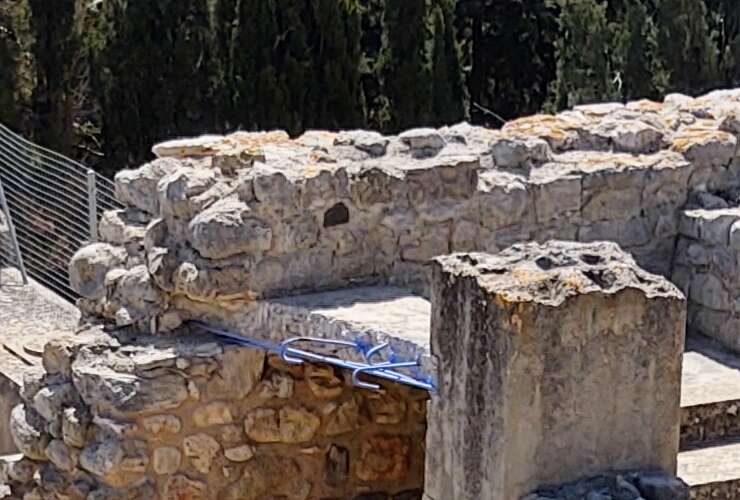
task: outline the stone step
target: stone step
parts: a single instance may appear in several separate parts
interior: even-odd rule
[[[686,482],[690,488],[692,500],[735,500],[740,498],[740,439],[735,439],[712,443],[704,443],[704,447],[700,448],[685,450],[679,453],[678,460],[678,476]]]
[[[681,449],[686,449],[728,437],[740,437],[740,356],[724,348],[707,337],[691,336],[687,340],[683,363],[683,373],[681,403]]]

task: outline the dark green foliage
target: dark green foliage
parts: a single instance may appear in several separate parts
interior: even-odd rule
[[[96,56],[95,64],[98,74],[96,93],[100,101],[102,128],[106,155],[121,166],[144,159],[153,143],[172,136],[200,133],[212,127],[212,109],[210,99],[212,66],[208,9],[206,0],[192,0],[185,2],[174,0],[152,0],[147,2],[133,1],[107,1],[104,13],[110,28],[109,38]]]
[[[78,41],[75,35],[76,0],[29,0],[29,11],[34,37],[32,48],[34,59],[36,63],[36,82],[33,95],[33,109],[37,122],[35,127],[37,140],[50,147],[66,154],[71,154],[73,141],[71,126],[73,113],[71,61],[78,50]]]
[[[555,76],[554,44],[557,33],[557,6],[548,0],[457,0],[458,30],[463,38],[464,65],[469,68],[467,81],[471,104],[470,113],[473,120],[493,126],[501,126],[501,120],[539,111],[548,97],[549,85]]]
[[[658,98],[663,92],[666,86],[666,75],[657,54],[657,30],[654,23],[644,2],[640,0],[623,0],[621,9],[611,13],[616,17],[612,23],[613,31],[613,50],[612,57],[614,70],[618,73],[618,89],[620,96],[623,100],[632,100],[642,98]]]
[[[710,28],[715,37],[718,53],[718,68],[722,86],[740,86],[740,6],[736,0],[708,0],[707,5],[710,12]]]
[[[667,90],[691,94],[701,93],[719,84],[717,49],[712,41],[707,18],[707,10],[704,0],[657,0],[657,11],[656,18],[658,55],[667,73]]]
[[[606,2],[591,0],[560,0],[559,28],[560,34],[555,45],[557,62],[556,78],[552,86],[551,102],[554,108],[560,109],[580,104],[614,99],[618,97],[618,80],[615,81],[616,74],[612,73],[610,47],[611,38],[606,13]]]
[[[17,127],[19,109],[16,92],[16,78],[18,62],[20,55],[20,49],[11,13],[7,7],[0,10],[0,122],[6,123],[13,127]]]
[[[466,117],[466,99],[461,62],[461,56],[458,44],[455,38],[454,19],[454,4],[448,0],[439,0],[438,4],[432,9],[433,29],[433,47],[431,59],[432,68],[431,83],[432,113],[430,119],[430,124],[439,125],[455,123]]]
[[[696,95],[718,86],[740,86],[740,11],[736,0],[102,0],[3,0],[0,4],[0,119],[42,143],[110,171],[147,160],[152,143],[166,138],[212,132],[282,128],[296,136],[308,128],[375,128],[389,133],[416,126],[437,126],[466,119],[493,127],[517,116],[594,101],[657,98],[672,90]]]
[[[397,130],[407,129],[419,124],[428,122],[431,114],[431,90],[428,85],[430,77],[430,67],[427,48],[427,6],[425,0],[386,0],[383,21],[383,47],[378,65],[384,95],[387,99],[388,108],[381,121],[378,125],[382,128]]]

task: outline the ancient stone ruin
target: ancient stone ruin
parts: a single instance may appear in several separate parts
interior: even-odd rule
[[[641,101],[580,106],[562,113],[521,118],[496,131],[464,124],[386,136],[366,131],[310,131],[295,139],[280,131],[176,140],[154,146],[155,161],[116,176],[116,196],[127,208],[106,213],[99,226],[100,240],[78,251],[69,266],[84,324],[45,345],[42,373],[26,378],[19,390],[22,401],[9,415],[11,435],[22,455],[6,462],[3,471],[16,499],[269,499],[446,500],[647,499],[689,498],[688,486],[675,477],[680,428],[681,364],[686,328],[740,350],[737,270],[740,247],[740,156],[740,89],[695,98],[671,94],[662,102]],[[691,490],[693,498],[738,498],[719,488]]]

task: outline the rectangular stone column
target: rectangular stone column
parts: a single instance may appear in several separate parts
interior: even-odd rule
[[[613,243],[550,242],[544,245],[528,244],[514,246],[498,254],[459,254],[438,258],[433,267],[431,352],[439,359],[438,394],[432,398],[428,422],[425,494],[432,500],[515,500],[543,485],[558,484],[611,470],[659,468],[674,475],[678,448],[680,378],[685,332],[685,298],[671,283],[638,267],[632,258]]]

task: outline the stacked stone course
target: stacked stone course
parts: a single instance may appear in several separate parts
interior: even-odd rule
[[[157,161],[117,175],[117,196],[128,208],[106,214],[99,227],[103,242],[78,252],[71,265],[74,284],[83,296],[82,308],[124,326],[132,325],[153,333],[176,329],[185,320],[209,316],[241,328],[234,310],[247,311],[252,300],[309,290],[344,287],[359,282],[388,282],[411,286],[425,294],[428,278],[425,263],[434,256],[460,251],[497,251],[517,242],[552,239],[618,242],[648,270],[670,275],[680,212],[693,190],[725,189],[739,184],[736,133],[740,132],[740,90],[715,92],[697,99],[672,94],[662,103],[643,101],[582,106],[556,115],[538,115],[515,120],[497,131],[461,124],[439,129],[415,129],[393,137],[365,131],[338,132],[312,131],[292,140],[284,132],[244,133],[179,140],[154,146]]]
[[[126,208],[106,213],[99,225],[100,241],[81,249],[70,262],[70,277],[86,320],[119,330],[113,335],[97,327],[46,348],[44,377],[24,384],[22,405],[14,409],[12,431],[24,458],[5,467],[15,494],[28,498],[165,498],[418,499],[424,481],[425,394],[388,384],[378,393],[351,388],[346,373],[318,365],[286,366],[254,349],[221,346],[194,331],[192,319],[273,341],[304,335],[361,339],[372,344],[388,340],[393,355],[420,359],[425,370],[434,366],[423,335],[410,339],[305,312],[293,295],[365,285],[404,286],[429,296],[429,259],[453,252],[497,252],[519,241],[615,241],[648,270],[675,277],[683,269],[674,256],[685,205],[694,194],[739,187],[740,90],[728,90],[697,98],[670,94],[662,103],[646,101],[581,106],[558,114],[524,117],[494,131],[461,123],[439,129],[414,129],[393,137],[366,131],[310,131],[294,139],[279,131],[183,139],[156,145],[154,162],[116,175],[116,195]]]
[[[15,407],[10,422],[15,440],[25,458],[5,465],[4,475],[18,497],[79,499],[160,498],[164,500],[199,499],[379,499],[410,500],[421,497],[424,458],[423,445],[426,426],[426,392],[386,383],[379,392],[353,390],[345,379],[348,374],[320,365],[290,366],[258,349],[225,345],[199,337],[116,339],[95,328],[48,345],[44,353],[45,374],[39,379],[26,381],[22,393],[26,405]]]

